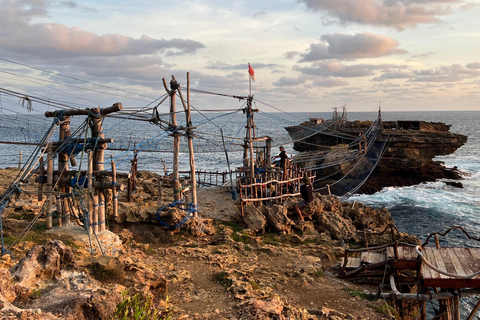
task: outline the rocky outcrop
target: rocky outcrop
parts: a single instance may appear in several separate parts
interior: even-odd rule
[[[19,263],[12,267],[10,270],[14,282],[21,286],[32,288],[38,287],[46,280],[54,279],[59,277],[61,270],[65,269],[68,270],[75,268],[75,263],[73,254],[71,249],[67,247],[59,240],[53,240],[42,246],[37,246],[27,252],[24,258],[21,259]]]
[[[467,142],[467,137],[462,135],[449,132],[450,126],[442,123],[418,121],[411,121],[383,122],[380,130],[374,141],[370,141],[368,152],[365,157],[359,150],[359,146],[355,139],[360,132],[366,132],[373,123],[369,121],[361,121],[347,122],[340,126],[329,121],[318,124],[310,121],[300,125],[286,128],[291,136],[295,138],[294,149],[302,152],[293,159],[299,166],[323,167],[317,170],[317,177],[323,177],[322,182],[316,185],[320,188],[331,185],[331,192],[337,195],[342,195],[352,190],[359,185],[368,177],[367,181],[358,192],[363,193],[374,193],[388,186],[406,186],[439,179],[461,179],[461,175],[456,168],[451,169],[445,168],[441,162],[433,161],[434,157],[451,154]],[[298,135],[306,135],[306,139],[299,139]],[[312,137],[312,129],[319,132]],[[377,160],[381,155],[381,159],[377,166]],[[369,175],[374,168],[373,174]]]

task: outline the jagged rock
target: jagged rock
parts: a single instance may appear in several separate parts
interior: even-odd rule
[[[11,280],[11,273],[6,269],[1,268],[0,271],[0,295],[4,297],[5,300],[9,302],[13,302],[15,300],[16,296],[15,290],[13,286],[13,284]]]
[[[215,229],[213,225],[213,220],[211,219],[204,219],[200,217],[193,217],[188,220],[189,221],[185,224],[188,231],[189,231],[192,236],[196,236],[211,235],[215,233]]]
[[[334,212],[326,211],[321,215],[317,218],[318,227],[318,231],[323,232],[328,231],[328,232],[332,238],[338,240],[351,238],[356,232],[356,228],[348,218],[346,219]]]
[[[121,294],[114,291],[107,291],[100,288],[100,283],[83,272],[73,271],[64,271],[61,278],[56,280],[40,290],[40,297],[29,302],[29,306],[39,308],[43,311],[61,315],[64,319],[76,319],[80,320],[99,319],[108,319],[112,316],[121,300]]]
[[[380,209],[376,209],[366,206],[361,203],[353,202],[355,203],[347,203],[343,204],[343,210],[344,216],[350,218],[353,223],[358,230],[372,229],[374,231],[383,231],[384,228],[390,224],[393,224],[394,222],[388,210],[384,208]]]
[[[244,207],[244,216],[243,220],[247,227],[247,228],[257,232],[263,229],[266,223],[266,219],[263,213],[253,205],[251,204],[250,204]]]
[[[252,299],[248,303],[252,308],[252,312],[256,317],[258,319],[270,319],[274,316],[280,316],[283,310],[284,306],[281,300],[277,297],[273,297],[266,300]]]
[[[116,217],[116,221],[120,223],[129,222],[151,222],[155,215],[157,211],[158,207],[156,202],[151,202],[141,203],[130,202],[132,203],[120,202],[119,204],[118,217]]]
[[[24,258],[17,264],[10,269],[14,282],[22,286],[29,287],[35,287],[45,280],[53,279],[59,276],[62,269],[70,269],[75,268],[75,263],[73,254],[71,249],[63,244],[60,240],[53,240],[42,246],[36,246],[27,252]]]
[[[260,206],[259,209],[265,216],[267,220],[267,224],[276,231],[283,233],[287,233],[287,234],[291,232],[291,226],[295,224],[292,220],[288,218],[287,213],[287,206],[274,205],[271,207]]]

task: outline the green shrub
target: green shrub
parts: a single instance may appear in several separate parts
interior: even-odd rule
[[[231,286],[232,286],[233,282],[228,276],[229,275],[225,272],[220,272],[213,275],[213,281],[222,285],[227,288]]]
[[[123,300],[117,306],[114,317],[110,319],[113,320],[172,320],[172,315],[168,308],[168,303],[163,310],[159,310],[154,307],[151,295],[150,297],[144,298],[138,293],[132,296],[129,296],[127,291],[122,291]]]

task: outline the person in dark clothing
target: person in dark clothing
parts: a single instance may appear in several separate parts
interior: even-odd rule
[[[287,159],[288,157],[286,152],[283,146],[280,146],[280,154],[278,156],[280,159],[280,168],[285,168]]]
[[[304,218],[300,209],[310,204],[313,200],[313,188],[311,184],[310,185],[310,181],[309,177],[305,176],[303,178],[303,183],[300,187],[300,191],[302,198],[302,200],[298,202],[295,206],[295,209],[300,218],[299,223],[304,223]]]

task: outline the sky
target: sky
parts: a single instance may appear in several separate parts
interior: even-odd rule
[[[466,0],[311,0],[218,1],[214,0],[179,1],[148,0],[128,1],[0,0],[0,88],[81,106],[108,106],[121,101],[125,107],[142,107],[165,94],[162,78],[169,82],[173,74],[182,86],[186,86],[186,73],[190,72],[191,88],[225,95],[249,95],[248,62],[254,68],[256,80],[251,83],[253,98],[264,103],[256,106],[267,112],[326,112],[346,104],[348,111],[375,111],[380,104],[383,111],[409,111],[480,110],[480,1]],[[239,108],[239,100],[207,94],[192,93],[192,104],[209,109]],[[3,92],[0,96],[0,108],[18,108],[20,99],[7,97]],[[43,107],[33,104],[35,110]]]

